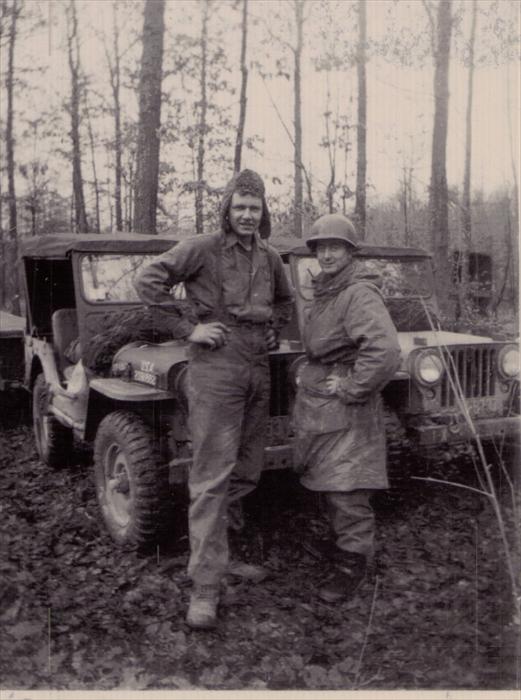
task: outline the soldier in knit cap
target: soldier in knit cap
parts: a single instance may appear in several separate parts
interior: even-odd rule
[[[190,556],[188,572],[194,582],[186,621],[191,627],[204,629],[215,626],[221,579],[229,572],[259,580],[264,573],[261,569],[229,560],[228,527],[240,518],[240,500],[255,488],[261,472],[267,427],[270,386],[268,351],[277,347],[277,332],[291,317],[292,295],[280,256],[267,243],[271,228],[263,180],[252,170],[244,170],[234,176],[225,189],[220,210],[221,232],[190,237],[159,257],[142,272],[135,285],[141,298],[157,315],[162,325],[170,329],[173,337],[189,341],[189,416],[193,449],[193,462],[189,475],[190,506],[189,511]],[[176,300],[170,293],[171,287],[184,281],[187,301]]]

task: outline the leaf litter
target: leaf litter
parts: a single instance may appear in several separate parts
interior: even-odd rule
[[[186,574],[187,532],[174,533],[160,550],[149,554],[117,549],[100,524],[89,460],[68,469],[51,470],[38,460],[29,428],[0,429],[0,482],[3,556],[0,566],[0,668],[2,688],[137,689],[279,689],[514,688],[517,681],[507,578],[492,510],[472,493],[460,491],[456,498],[446,486],[415,486],[393,509],[377,507],[377,562],[375,572],[352,600],[334,607],[320,602],[314,593],[325,569],[298,545],[304,538],[326,532],[316,499],[302,493],[291,475],[266,475],[249,507],[252,523],[234,544],[245,558],[264,563],[272,575],[260,585],[228,581],[216,632],[190,632],[184,621],[189,590]],[[367,629],[377,575],[379,584],[371,624]]]

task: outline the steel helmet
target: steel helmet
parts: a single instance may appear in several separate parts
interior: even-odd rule
[[[322,216],[315,221],[311,229],[311,235],[306,241],[307,246],[314,252],[316,246],[319,241],[328,240],[336,240],[341,241],[355,248],[359,248],[358,237],[356,230],[352,222],[346,217],[341,214],[327,214]]]

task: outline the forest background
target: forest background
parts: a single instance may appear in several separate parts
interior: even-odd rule
[[[515,317],[518,297],[519,39],[520,6],[512,0],[255,0],[2,0],[0,18],[2,139],[0,213],[0,308],[22,313],[15,262],[23,237],[66,231],[168,233],[178,238],[215,229],[218,198],[233,171],[245,166],[257,169],[266,180],[276,245],[305,235],[313,217],[332,210],[354,217],[360,233],[370,244],[422,246],[433,252],[440,302],[468,321],[479,315]],[[479,273],[479,252],[491,256],[491,272]]]

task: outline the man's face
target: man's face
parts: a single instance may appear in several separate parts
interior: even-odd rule
[[[352,261],[353,257],[351,250],[348,245],[334,239],[328,240],[327,239],[317,243],[316,248],[316,257],[323,272],[330,274],[334,274],[338,272],[348,265]]]
[[[248,194],[241,194],[238,192],[234,192],[230,204],[228,217],[232,229],[237,235],[244,236],[251,236],[258,231],[262,216],[263,207],[261,198]]]

